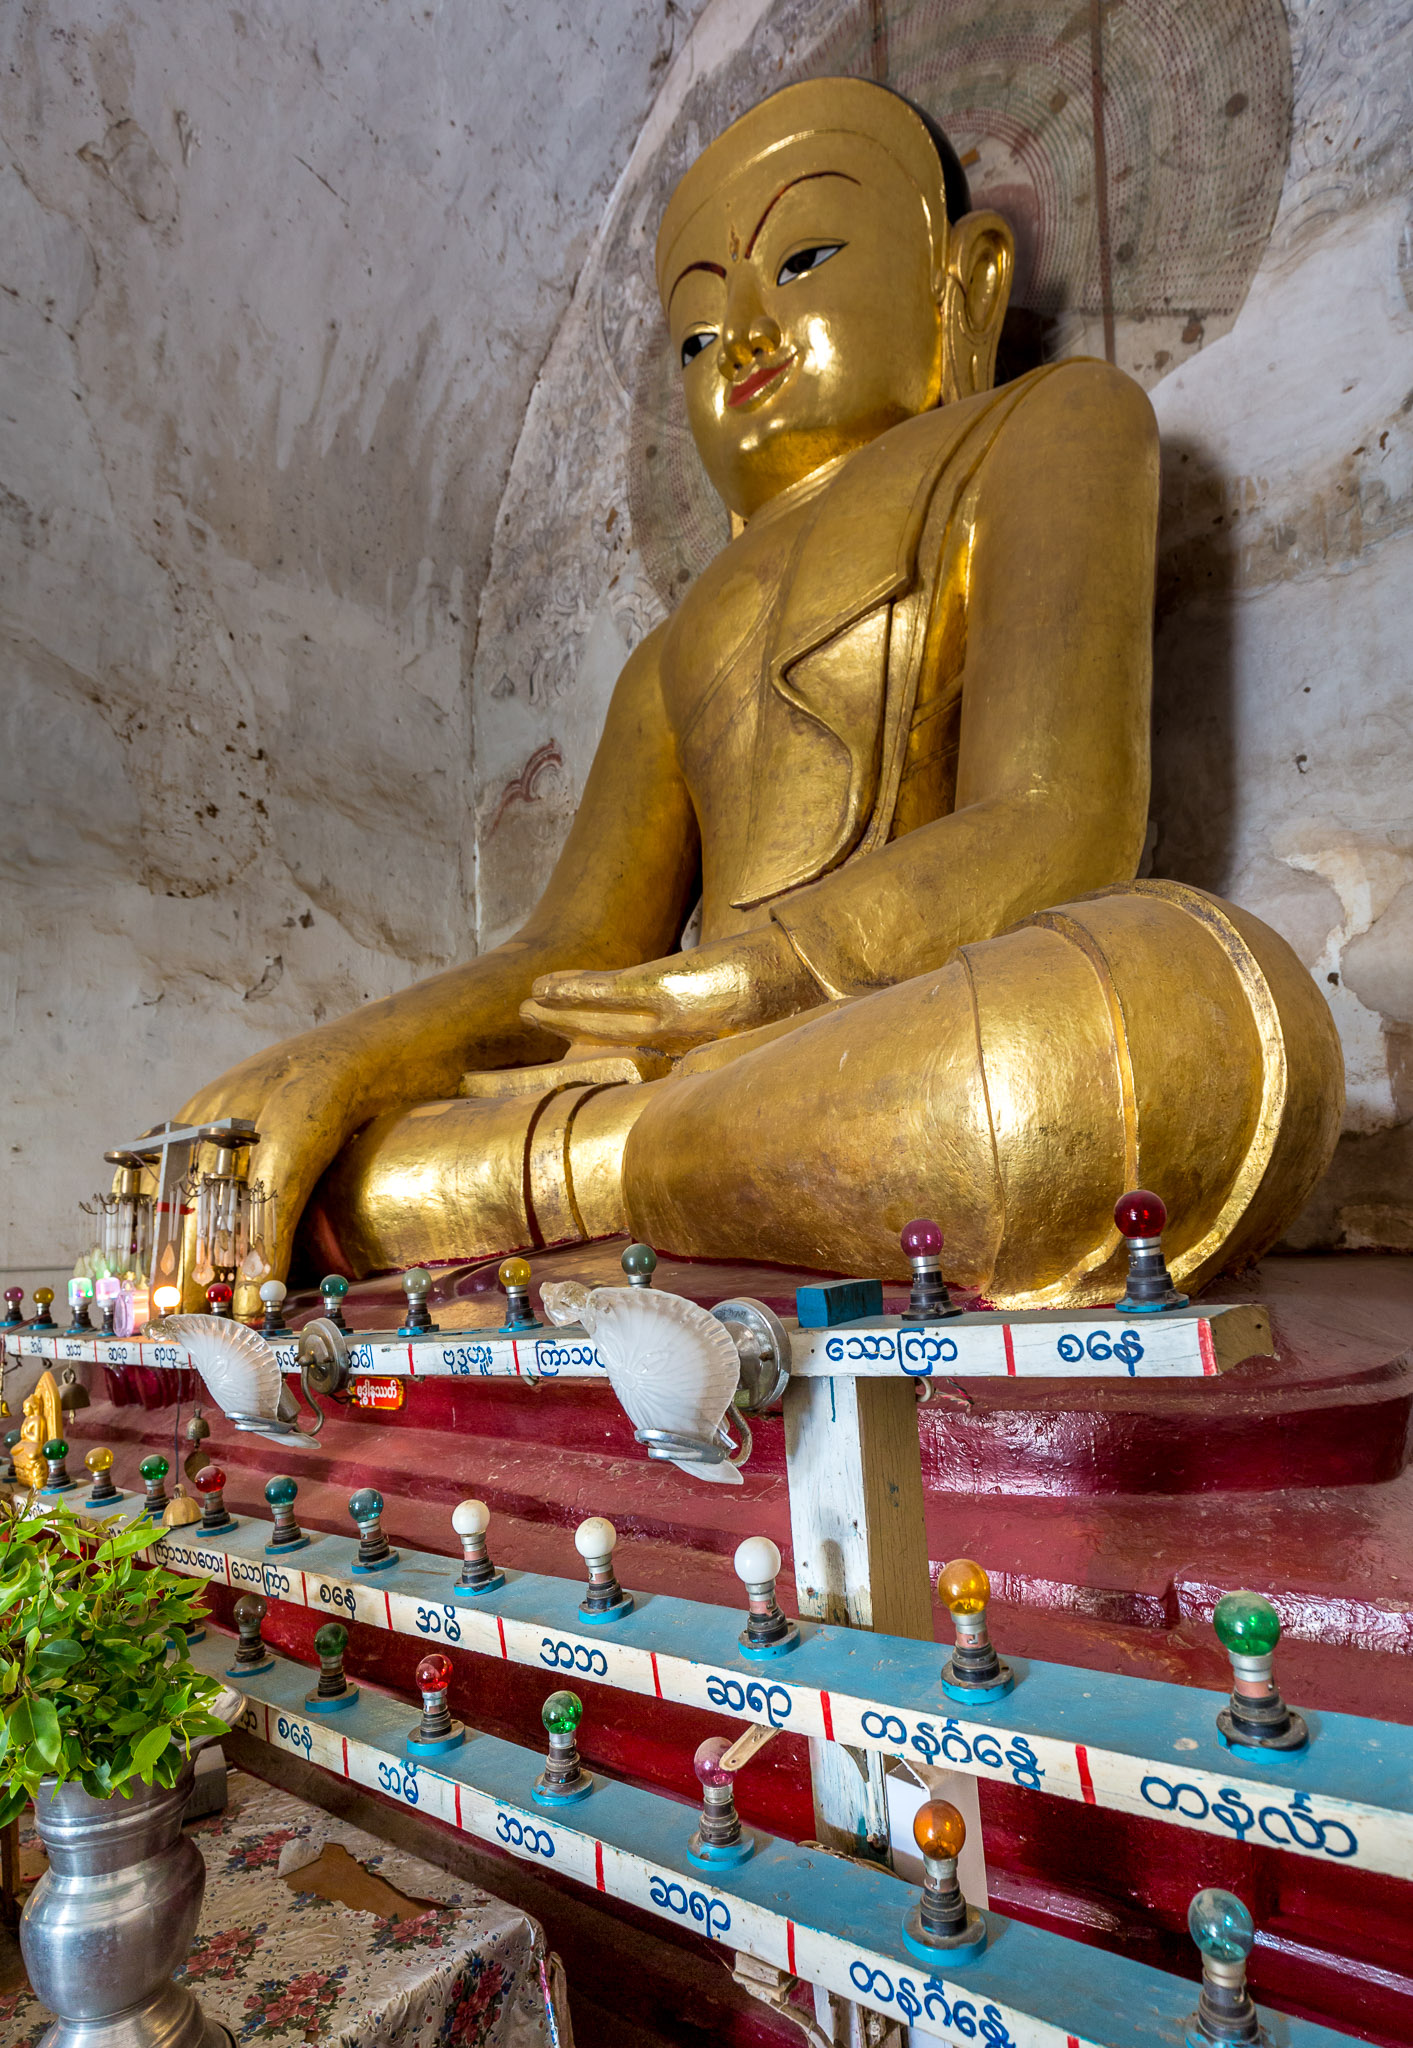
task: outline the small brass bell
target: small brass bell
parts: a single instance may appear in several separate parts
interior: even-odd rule
[[[66,1414],[87,1408],[91,1405],[91,1398],[87,1388],[78,1378],[72,1367],[67,1367],[60,1373],[59,1392],[61,1410]]]

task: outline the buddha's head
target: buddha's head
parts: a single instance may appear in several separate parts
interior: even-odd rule
[[[831,78],[790,85],[745,115],[714,141],[681,180],[667,207],[657,244],[657,275],[696,446],[712,482],[730,510],[744,519],[784,489],[913,415],[990,387],[1013,266],[1013,237],[999,215],[969,211],[965,176],[949,149],[907,100],[863,80]]]

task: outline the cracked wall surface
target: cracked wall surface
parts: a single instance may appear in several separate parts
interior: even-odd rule
[[[843,0],[585,0],[571,12],[524,6],[157,6],[153,0],[15,0],[0,18],[0,760],[0,1039],[5,1061],[0,1269],[18,1278],[68,1265],[104,1147],[174,1110],[195,1085],[260,1047],[451,962],[511,931],[538,894],[567,829],[619,666],[662,611],[632,527],[632,395],[619,374],[653,309],[619,285],[613,252],[654,235],[635,176],[688,110],[691,142],[784,75]],[[1408,0],[1293,0],[1289,13],[1295,91],[1290,162],[1271,241],[1235,321],[1148,383],[1164,434],[1164,509],[1158,599],[1152,871],[1218,889],[1287,933],[1332,1003],[1350,1071],[1347,1135],[1296,1242],[1413,1245],[1413,800],[1409,800],[1413,499],[1413,4]]]
[[[175,1111],[197,1084],[267,1044],[462,957],[474,947],[470,671],[492,529],[528,397],[612,190],[694,6],[691,0],[582,0],[572,9],[347,1],[338,7],[140,0],[16,0],[0,14],[0,702],[5,786],[0,803],[0,1035],[5,1069],[0,1267],[14,1277],[68,1265],[81,1246],[77,1202],[103,1178],[103,1148]]]

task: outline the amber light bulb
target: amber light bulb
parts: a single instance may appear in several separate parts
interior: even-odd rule
[[[527,1261],[518,1257],[510,1257],[503,1261],[498,1270],[498,1277],[503,1288],[508,1291],[512,1288],[529,1288],[532,1276],[532,1269]]]
[[[914,1839],[923,1858],[936,1861],[955,1860],[965,1843],[966,1831],[964,1819],[957,1808],[945,1800],[936,1799],[924,1803],[918,1810],[913,1823]]]
[[[946,1563],[937,1578],[937,1593],[949,1609],[956,1632],[956,1645],[942,1672],[943,1689],[953,1698],[998,1697],[1012,1689],[1015,1680],[1010,1668],[1001,1661],[990,1639],[987,1616],[992,1587],[986,1570],[971,1558],[959,1558]]]
[[[984,1613],[990,1601],[991,1589],[989,1578],[984,1569],[972,1560],[964,1558],[947,1563],[939,1574],[937,1588],[939,1596],[953,1615],[975,1615]]]

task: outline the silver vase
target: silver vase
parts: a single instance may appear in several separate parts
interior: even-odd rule
[[[172,1973],[188,1955],[204,1894],[205,1866],[197,1846],[180,1833],[195,1766],[189,1762],[172,1789],[132,1782],[130,1798],[94,1799],[75,1783],[42,1785],[35,1802],[38,1831],[50,1863],[24,1908],[19,1936],[31,1986],[40,2001],[60,2016],[43,2036],[38,2048],[234,2048],[229,2030],[205,2016],[192,1993],[172,1981]]]

